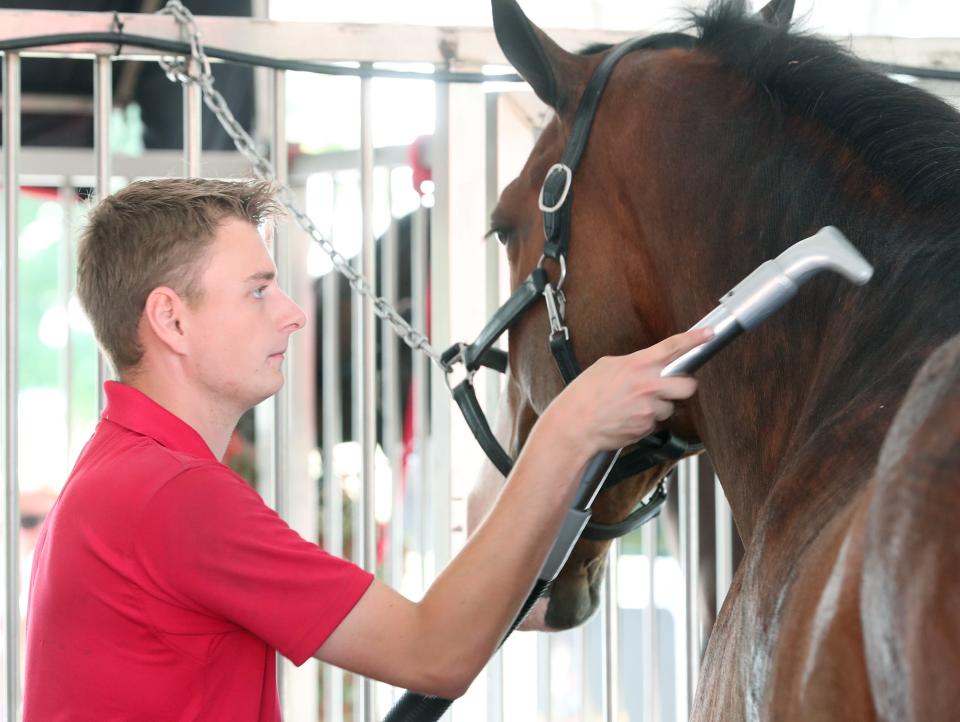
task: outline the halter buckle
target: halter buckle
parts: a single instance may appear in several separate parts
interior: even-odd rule
[[[464,352],[467,347],[465,343],[460,343],[450,348],[444,356],[444,380],[449,390],[453,392],[454,388],[465,380],[472,385],[476,370],[467,369],[464,360]],[[463,376],[458,376],[455,381],[451,378],[454,374],[455,369],[459,366],[463,367]],[[456,353],[451,356],[446,356],[456,347]]]
[[[548,169],[543,183],[541,187],[538,201],[539,209],[546,213],[552,213],[558,211],[564,204],[567,198],[572,182],[572,171],[565,163],[556,163]],[[544,198],[544,193],[548,182],[555,171],[559,171],[565,174],[564,185],[558,200],[551,206],[546,206]]]
[[[551,338],[558,334],[562,334],[569,340],[569,330],[564,321],[565,300],[563,292],[555,289],[549,282],[544,289],[543,294],[546,302],[551,332]]]

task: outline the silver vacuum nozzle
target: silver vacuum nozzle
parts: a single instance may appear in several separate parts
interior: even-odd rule
[[[812,236],[796,243],[778,256],[775,261],[785,274],[798,286],[821,270],[831,270],[840,274],[857,285],[865,285],[873,275],[873,268],[841,232],[833,226],[826,226]]]
[[[740,333],[753,329],[792,298],[797,292],[800,286],[822,270],[832,270],[856,284],[863,285],[872,278],[873,268],[841,232],[836,227],[826,226],[815,234],[792,245],[775,259],[766,261],[720,299],[720,304],[692,328],[712,327],[716,334],[711,340],[693,349],[666,366],[660,374],[666,376],[692,373]]]

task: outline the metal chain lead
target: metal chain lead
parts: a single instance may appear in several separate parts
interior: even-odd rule
[[[426,336],[412,327],[386,299],[377,295],[369,281],[352,267],[347,259],[322,234],[308,215],[296,206],[292,191],[284,184],[278,182],[272,163],[258,152],[253,139],[234,117],[224,98],[215,87],[209,60],[204,51],[193,15],[179,0],[168,0],[167,5],[157,14],[172,15],[181,26],[181,32],[189,38],[192,57],[199,72],[198,76],[190,74],[187,60],[161,58],[159,62],[170,80],[184,84],[192,83],[200,86],[205,105],[211,110],[233,141],[237,149],[250,163],[257,178],[275,183],[278,189],[277,198],[296,220],[298,224],[321,248],[329,257],[335,269],[346,277],[354,291],[371,300],[377,316],[385,320],[410,349],[425,353],[442,372],[449,373],[449,366],[443,362],[441,355],[430,343]]]

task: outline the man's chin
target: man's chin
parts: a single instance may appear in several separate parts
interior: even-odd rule
[[[275,383],[266,386],[255,395],[251,397],[251,399],[248,403],[248,408],[252,408],[256,406],[277,394],[284,384],[283,374],[277,373],[278,378]]]

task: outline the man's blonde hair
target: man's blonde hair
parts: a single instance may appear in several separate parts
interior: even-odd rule
[[[160,285],[169,287],[190,303],[196,303],[201,295],[200,279],[205,267],[206,252],[222,222],[231,217],[259,225],[279,213],[272,183],[260,181],[228,181],[197,178],[169,178],[134,182],[100,202],[91,212],[79,243],[77,277],[77,295],[91,322],[98,341],[118,372],[133,369],[142,360],[143,351],[138,334],[139,323],[149,293]]]

